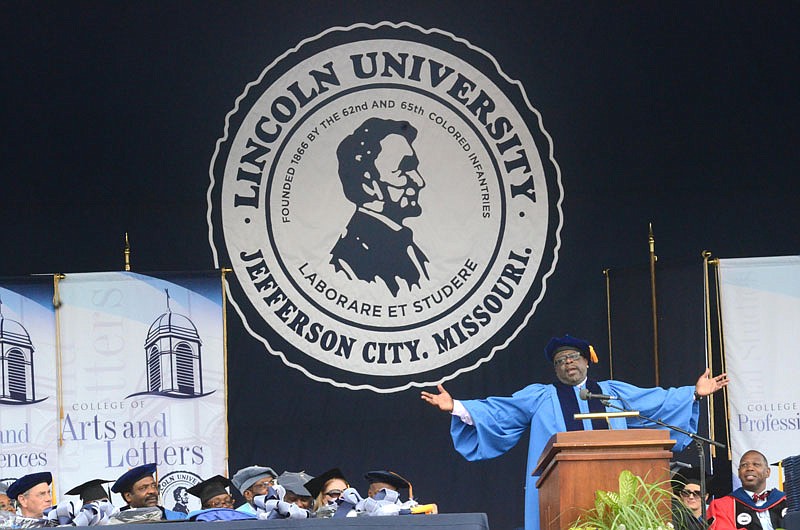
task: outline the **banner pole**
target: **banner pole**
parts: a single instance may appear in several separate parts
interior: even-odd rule
[[[721,293],[719,273],[719,268],[720,260],[716,258],[709,261],[714,271],[717,311],[719,340],[720,358],[720,373],[727,373],[723,327],[721,299]],[[725,416],[725,423],[726,435],[728,442],[728,459],[731,460],[732,456],[732,452],[730,440],[730,426],[728,390],[724,388],[722,393]]]
[[[658,337],[658,314],[657,309],[655,265],[657,260],[654,248],[655,242],[652,227],[652,223],[649,223],[649,232],[648,237],[649,257],[651,292],[652,323],[653,329],[653,347],[655,371],[655,386],[660,386],[660,381]]]
[[[605,277],[607,305],[607,325],[608,347],[609,371],[609,378],[613,380],[613,366],[612,343],[611,313],[610,290],[610,269],[607,268],[603,270],[603,274]]]
[[[124,252],[124,271],[128,272],[131,270],[130,259],[131,250],[127,230],[125,233],[125,244],[123,254]]]
[[[703,260],[703,278],[704,300],[704,314],[705,320],[704,324],[706,341],[705,347],[706,355],[706,366],[713,374],[713,347],[711,321],[711,296],[708,269],[712,253],[706,250],[701,253]],[[714,412],[713,398],[708,400],[708,419],[709,423],[708,427],[710,436],[713,440],[715,437]],[[716,457],[716,448],[711,446],[711,458]]]
[[[224,395],[225,417],[225,465],[227,470],[229,463],[229,439],[228,416],[228,378],[227,371],[228,345],[227,322],[227,301],[226,278],[227,273],[232,272],[232,268],[221,268],[222,311],[223,335],[223,381]],[[231,473],[228,470],[228,475]]]
[[[57,398],[58,410],[58,422],[59,426],[58,433],[58,445],[60,448],[63,444],[63,435],[61,427],[64,419],[63,398],[62,373],[61,329],[60,326],[60,307],[62,305],[59,292],[59,281],[65,278],[65,274],[60,273],[53,274],[53,304],[55,316],[55,327],[56,375]]]

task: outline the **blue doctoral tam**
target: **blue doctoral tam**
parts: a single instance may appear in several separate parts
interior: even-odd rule
[[[117,480],[111,488],[112,492],[119,493],[130,491],[134,483],[146,476],[156,474],[156,463],[150,463],[135,467],[129,470],[117,479]]]
[[[572,349],[581,353],[585,358],[590,359],[590,344],[585,340],[567,335],[563,337],[554,337],[549,341],[544,350],[545,355],[548,361],[552,362],[556,353],[565,349]]]
[[[18,496],[26,492],[35,486],[41,483],[47,483],[48,485],[52,483],[52,476],[50,472],[40,472],[26,475],[18,479],[8,487],[6,493],[9,498],[13,500],[16,500]]]

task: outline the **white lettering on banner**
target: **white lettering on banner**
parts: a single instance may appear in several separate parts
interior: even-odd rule
[[[86,390],[95,392],[118,391],[125,388],[126,366],[126,358],[121,354],[126,350],[123,316],[116,314],[124,304],[123,293],[120,289],[112,288],[108,289],[94,289],[91,294],[90,300],[93,307],[90,333],[92,337],[92,346],[95,362],[90,364],[86,364],[83,370],[88,384]]]

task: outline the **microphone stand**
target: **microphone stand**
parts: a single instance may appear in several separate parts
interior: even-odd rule
[[[602,399],[601,401],[606,407],[626,412],[636,412],[637,417],[683,434],[689,437],[695,442],[700,460],[699,463],[701,495],[700,501],[702,509],[702,523],[707,526],[706,514],[706,492],[705,451],[704,444],[708,444],[713,445],[721,449],[727,449],[726,445],[685,430],[674,425],[668,424],[659,419],[650,418],[641,414],[637,411],[632,411],[626,408],[611,403],[610,400]]]

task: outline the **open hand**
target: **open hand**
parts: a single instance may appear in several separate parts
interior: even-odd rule
[[[451,396],[444,388],[440,383],[437,387],[440,393],[435,394],[424,391],[421,392],[421,399],[433,406],[437,407],[441,410],[448,413],[452,412],[454,403]]]
[[[710,369],[706,369],[706,370],[697,381],[695,388],[696,393],[701,396],[707,396],[723,388],[728,385],[729,381],[726,372],[714,377],[709,377]]]

